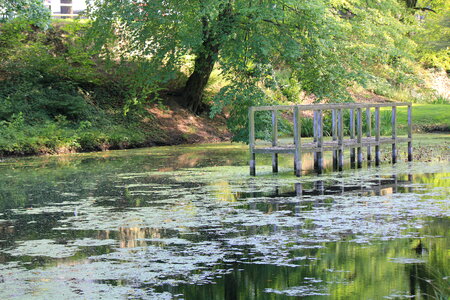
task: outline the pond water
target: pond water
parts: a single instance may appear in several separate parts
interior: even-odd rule
[[[449,291],[450,164],[448,160],[429,162],[399,163],[394,167],[386,163],[381,166],[339,172],[327,171],[320,177],[306,170],[302,178],[293,177],[292,158],[281,156],[281,174],[271,175],[270,157],[258,158],[257,177],[248,177],[247,148],[240,145],[220,144],[189,147],[167,147],[50,157],[3,159],[0,167],[0,299],[330,299],[447,299]]]

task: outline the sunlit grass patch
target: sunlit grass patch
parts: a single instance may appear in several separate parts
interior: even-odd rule
[[[418,132],[427,131],[450,131],[450,106],[445,104],[413,104],[412,120],[414,131]],[[407,107],[397,107],[397,123],[400,128],[406,128],[407,124]],[[382,108],[382,111],[386,111],[392,109],[389,107],[385,107],[387,108]]]

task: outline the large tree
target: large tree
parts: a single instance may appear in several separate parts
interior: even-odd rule
[[[94,0],[89,10],[98,42],[110,45],[104,49],[113,50],[125,59],[144,59],[151,64],[153,82],[165,80],[176,70],[186,63],[186,55],[193,57],[194,65],[182,92],[182,102],[196,113],[201,109],[202,94],[214,67],[218,65],[230,83],[221,95],[228,99],[243,99],[252,94],[256,98],[261,96],[254,89],[279,87],[275,73],[276,69],[282,68],[290,70],[290,77],[301,85],[302,90],[313,93],[320,98],[326,97],[331,98],[344,91],[348,84],[364,72],[364,66],[371,60],[375,61],[403,55],[402,51],[411,47],[407,38],[408,30],[406,7],[403,0],[368,1],[358,0],[190,0],[166,0],[162,1],[146,0]]]
[[[336,21],[336,15],[325,0],[303,1],[231,0],[207,0],[189,1],[185,0],[151,1],[139,0],[134,2],[118,0],[103,1],[99,0],[93,3],[90,12],[94,20],[94,26],[98,31],[97,37],[104,37],[103,43],[115,39],[121,50],[128,59],[139,56],[151,61],[154,68],[161,72],[157,79],[174,70],[184,63],[185,54],[194,55],[194,66],[182,92],[184,104],[195,112],[199,110],[203,92],[214,66],[219,63],[222,71],[233,83],[253,80],[273,83],[273,69],[278,65],[285,65],[295,69],[297,76],[304,77],[304,87],[322,95],[340,78],[332,75],[344,72],[344,64],[337,64],[336,40],[342,33]]]

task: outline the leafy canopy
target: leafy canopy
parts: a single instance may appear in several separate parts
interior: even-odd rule
[[[0,23],[4,23],[10,21],[14,19],[20,19],[29,22],[38,27],[43,28],[47,28],[49,24],[50,16],[50,11],[44,5],[42,0],[0,0]]]
[[[411,9],[401,0],[368,1],[362,0],[199,0],[195,1],[179,0],[156,1],[144,0],[129,1],[117,0],[104,1],[94,0],[88,11],[93,19],[93,32],[96,40],[108,54],[127,60],[145,60],[148,64],[149,78],[155,87],[171,79],[175,73],[184,66],[186,55],[192,55],[195,59],[193,74],[212,71],[204,64],[215,64],[228,82],[214,99],[213,113],[219,112],[225,107],[230,107],[237,124],[230,124],[236,135],[244,137],[246,108],[251,105],[283,101],[298,102],[299,98],[292,86],[298,86],[297,90],[314,94],[319,99],[331,99],[335,101],[349,100],[346,88],[355,82],[363,83],[373,77],[371,70],[378,64],[396,64],[411,57],[416,45],[410,38],[417,22]]]

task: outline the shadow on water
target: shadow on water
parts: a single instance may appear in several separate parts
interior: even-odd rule
[[[446,254],[450,246],[448,237],[449,183],[448,163],[420,163],[333,172],[329,170],[320,176],[305,176],[299,179],[292,176],[291,157],[280,157],[281,174],[271,175],[270,157],[260,159],[259,177],[248,177],[247,149],[234,145],[217,145],[194,148],[157,148],[60,157],[31,158],[6,161],[0,168],[3,178],[0,184],[0,299],[36,298],[107,299],[293,299],[301,298],[336,299],[445,299],[448,295],[449,262]]]

